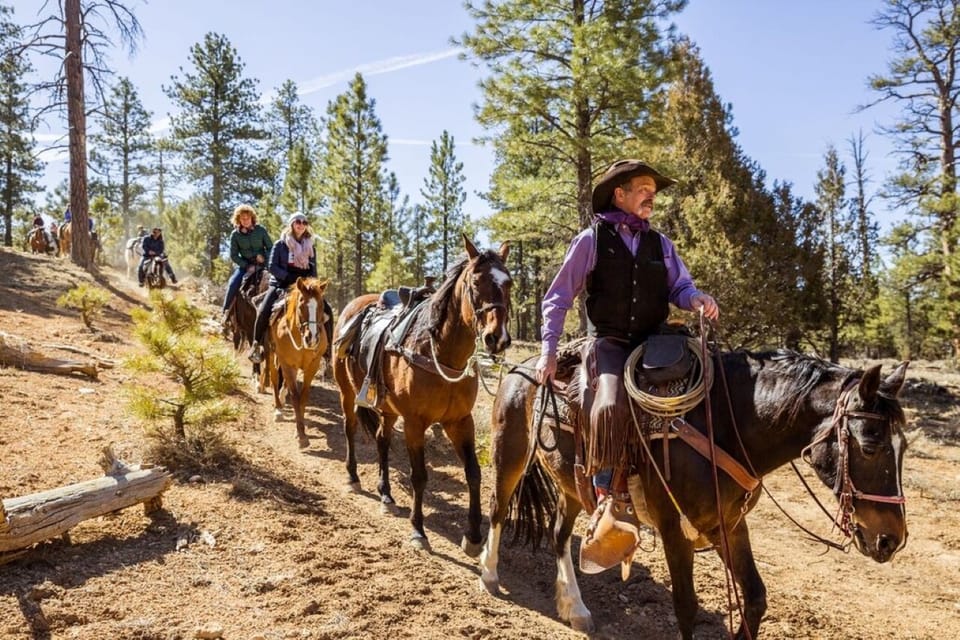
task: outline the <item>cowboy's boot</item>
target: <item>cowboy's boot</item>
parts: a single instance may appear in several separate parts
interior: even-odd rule
[[[624,580],[629,574],[629,566],[635,551],[640,541],[638,521],[628,495],[623,498],[609,494],[602,499],[592,517],[585,536],[580,547],[580,569],[583,573],[592,574],[601,572],[619,564],[623,565]]]

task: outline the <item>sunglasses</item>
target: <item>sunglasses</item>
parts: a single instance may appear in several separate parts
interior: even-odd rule
[[[294,220],[293,223],[294,224],[306,225],[307,223],[306,221],[302,220]]]

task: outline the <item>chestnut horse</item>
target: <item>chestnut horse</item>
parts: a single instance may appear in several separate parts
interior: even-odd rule
[[[480,250],[464,235],[467,257],[451,268],[436,293],[412,312],[417,316],[402,343],[383,352],[380,371],[385,392],[378,414],[373,409],[355,406],[358,392],[366,377],[353,346],[360,338],[334,349],[334,376],[339,388],[347,447],[346,465],[351,489],[359,489],[354,440],[358,418],[377,441],[379,470],[378,491],[383,512],[396,512],[390,486],[388,453],[395,422],[402,416],[404,437],[410,460],[413,495],[411,544],[420,549],[428,548],[423,522],[422,507],[427,476],[424,454],[425,430],[439,422],[464,468],[469,494],[468,524],[461,547],[474,558],[481,550],[480,469],[476,454],[474,421],[471,413],[477,394],[476,356],[480,344],[490,354],[498,354],[509,346],[508,320],[511,279],[505,264],[509,249],[505,242],[497,252]],[[334,335],[344,341],[343,330],[377,302],[379,296],[371,294],[354,299],[341,312]]]
[[[298,441],[302,449],[309,445],[305,432],[305,420],[304,415],[312,381],[320,367],[323,356],[327,348],[327,335],[324,329],[323,298],[328,282],[312,278],[298,278],[295,284],[287,289],[283,312],[272,319],[263,348],[267,375],[273,387],[275,403],[275,417],[279,419],[286,396],[290,396],[295,412]],[[298,372],[302,372],[302,381],[298,381]]]
[[[69,257],[71,253],[72,237],[72,224],[68,222],[60,225],[59,234],[59,247],[60,255]]]
[[[904,415],[896,397],[904,381],[906,362],[881,381],[879,365],[860,372],[788,351],[762,353],[734,352],[721,355],[716,363],[717,379],[710,392],[714,440],[717,448],[731,455],[754,481],[800,456],[811,463],[820,479],[839,498],[838,524],[860,552],[880,563],[889,561],[906,544],[907,532],[901,473],[906,440],[903,433]],[[495,480],[490,519],[491,529],[480,562],[482,587],[494,595],[499,590],[498,549],[503,526],[512,505],[518,514],[517,531],[537,540],[543,533],[549,515],[558,570],[556,589],[559,616],[581,631],[593,628],[591,614],[582,601],[571,558],[571,532],[581,507],[574,479],[574,442],[572,434],[558,428],[549,407],[542,421],[534,418],[537,384],[517,367],[504,378],[494,403],[491,439]],[[640,460],[634,460],[647,508],[637,507],[641,520],[660,532],[672,583],[673,602],[681,638],[692,639],[698,606],[693,577],[694,547],[729,548],[729,560],[719,551],[743,596],[743,616],[736,638],[755,638],[766,607],[766,591],[754,560],[745,516],[761,496],[759,489],[748,490],[720,469],[716,494],[711,461],[677,438],[667,448],[672,477],[665,483]],[[704,434],[708,432],[703,402],[681,422]],[[663,439],[649,443],[656,466],[663,469]],[[700,536],[694,541],[685,536],[681,524],[692,524]],[[537,443],[558,444],[548,452]],[[717,496],[722,506],[722,519],[718,514]],[[525,364],[532,369],[535,358]]]
[[[56,252],[57,248],[54,240],[52,245],[48,240],[46,230],[42,227],[35,227],[28,233],[28,241],[32,253],[38,253],[47,254]]]

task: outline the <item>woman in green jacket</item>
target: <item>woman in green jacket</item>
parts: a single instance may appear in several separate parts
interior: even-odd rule
[[[254,272],[259,264],[264,266],[272,246],[271,240],[266,229],[257,223],[257,215],[253,207],[247,204],[240,204],[234,211],[232,218],[234,229],[230,236],[230,258],[237,265],[228,282],[222,309],[222,322],[226,321],[229,311],[238,292],[245,274]]]

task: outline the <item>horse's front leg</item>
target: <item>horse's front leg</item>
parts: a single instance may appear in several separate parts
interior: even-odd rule
[[[472,414],[468,414],[458,422],[443,425],[446,434],[463,466],[468,489],[469,500],[467,529],[461,542],[461,548],[469,557],[476,558],[482,550],[480,498],[481,470],[476,454],[475,433],[475,426]]]
[[[339,395],[343,418],[343,430],[346,443],[346,469],[348,473],[348,490],[356,492],[360,487],[360,481],[357,471],[355,440],[357,424],[357,418],[355,401],[355,391],[349,380],[348,374],[346,370],[346,363],[336,362],[334,368],[334,377],[339,389]]]
[[[306,408],[310,395],[312,381],[319,369],[320,361],[319,359],[315,362],[307,365],[303,372],[303,379],[302,384],[295,382],[293,386],[295,390],[294,402],[296,417],[298,443],[300,448],[307,448],[310,444],[305,432],[305,414]]]
[[[736,636],[737,640],[753,639],[757,638],[760,622],[767,608],[766,589],[757,569],[752,552],[748,528],[745,519],[741,519],[736,528],[727,535],[731,557],[727,565],[741,589],[743,597],[743,618]],[[717,544],[718,551],[721,546]]]
[[[563,493],[557,497],[557,519],[553,534],[553,544],[557,559],[557,574],[555,599],[559,617],[570,624],[573,629],[585,633],[593,632],[594,627],[591,613],[583,602],[576,576],[572,554],[571,543],[572,532],[577,516],[582,509],[578,500],[569,494]]]
[[[698,603],[693,578],[693,566],[694,550],[692,542],[686,539],[680,528],[679,518],[674,513],[669,522],[661,524],[658,529],[661,533],[665,555],[672,583],[672,597],[680,634],[682,640],[692,640]]]
[[[429,549],[429,545],[423,526],[423,512],[422,512],[424,493],[427,480],[427,472],[424,453],[424,437],[427,426],[421,419],[412,420],[404,415],[404,433],[406,446],[411,466],[411,481],[414,498],[410,519],[413,530],[410,539],[411,545],[418,549],[425,550]]]

